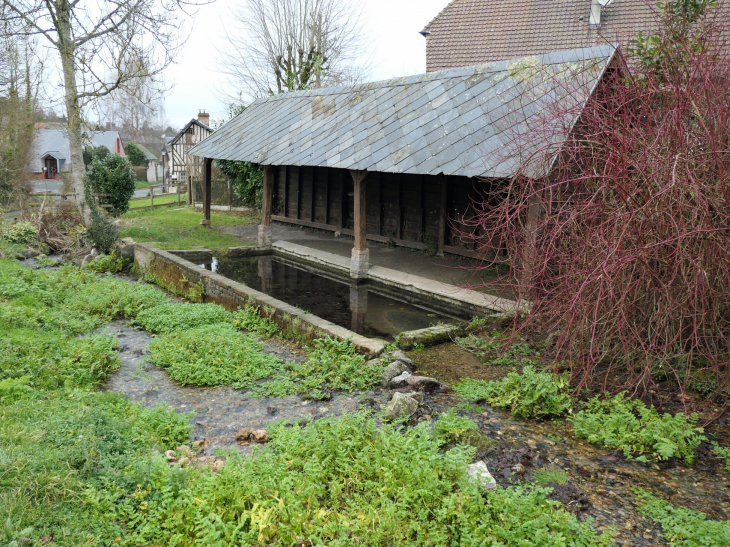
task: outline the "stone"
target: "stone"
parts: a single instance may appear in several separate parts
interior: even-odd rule
[[[177,460],[177,456],[174,450],[167,450],[165,453],[165,458],[166,458],[168,462],[173,462]]]
[[[262,429],[252,431],[251,437],[254,442],[263,444],[269,441],[268,431]]]
[[[385,417],[390,420],[393,421],[409,418],[418,408],[419,402],[411,397],[396,391],[387,406],[385,412]]]
[[[209,443],[205,440],[196,440],[191,443],[192,447],[197,450],[204,450]]]
[[[381,378],[381,382],[383,386],[387,387],[390,383],[392,379],[400,375],[408,370],[408,367],[406,363],[400,360],[397,360],[390,363],[383,372]]]
[[[422,392],[408,392],[403,395],[405,395],[414,399],[420,403],[418,404],[423,404],[424,396]]]
[[[251,436],[252,432],[253,434],[253,429],[249,427],[245,427],[247,428],[239,428],[236,434],[236,440],[241,441],[248,441]]]
[[[189,457],[193,454],[189,446],[185,445],[180,445],[175,451],[181,453]]]
[[[467,467],[467,474],[473,482],[485,489],[489,490],[497,487],[496,481],[489,471],[484,461],[478,461],[478,462],[471,464]]]
[[[122,219],[115,219],[112,223],[113,225],[118,227],[121,226],[122,221],[120,220]]]
[[[225,460],[216,460],[212,465],[211,467],[214,473],[218,473],[225,465]]]
[[[367,276],[367,274],[369,267],[369,249],[360,250],[353,248],[351,256],[350,277],[354,279],[361,279]]]
[[[405,381],[408,386],[430,390],[436,389],[440,387],[440,383],[435,378],[421,376],[409,375]]]
[[[135,248],[134,243],[130,245],[124,245],[119,248],[119,251],[122,258],[129,259],[133,259],[135,254]]]
[[[518,463],[511,467],[511,469],[512,473],[516,475],[524,475],[526,471],[524,466],[522,464]]]
[[[177,462],[181,467],[184,467],[190,464],[190,460],[189,458],[184,456],[184,457],[179,458]]]
[[[88,264],[92,262],[94,257],[90,254],[87,254],[82,260],[80,264],[80,267],[83,267]]]
[[[135,242],[133,238],[129,237],[128,237],[120,239],[120,243],[123,245],[134,245]]]
[[[89,254],[91,255],[89,256],[95,257],[99,255],[99,254],[98,250],[94,247],[92,247],[92,248]]]
[[[393,386],[399,386],[405,383],[412,375],[408,370],[405,371],[399,375],[391,379],[390,385]]]
[[[415,370],[416,366],[417,366],[415,362],[406,355],[404,351],[399,349],[394,351],[392,351],[385,355],[388,357],[390,357],[395,360],[399,360],[406,364],[410,369]]]
[[[40,255],[41,254],[38,250],[30,248],[25,248],[21,253],[23,257],[23,258],[28,259],[36,257]]]

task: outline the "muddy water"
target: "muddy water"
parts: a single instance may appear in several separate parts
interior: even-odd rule
[[[297,396],[278,398],[254,398],[248,393],[228,387],[203,387],[183,386],[172,380],[164,370],[145,362],[148,345],[152,338],[147,332],[130,328],[125,321],[117,320],[108,324],[102,332],[118,339],[118,353],[122,363],[121,368],[112,375],[105,386],[106,390],[124,394],[131,400],[150,407],[162,402],[182,413],[193,413],[192,421],[195,426],[191,440],[207,440],[210,444],[207,449],[208,453],[217,448],[235,447],[244,452],[250,452],[251,445],[238,443],[235,438],[237,430],[244,427],[265,428],[267,423],[276,420],[307,420],[357,411],[360,399],[370,397],[377,401],[386,400],[388,393],[376,390],[366,393],[334,395],[330,401],[307,401]],[[296,345],[280,340],[264,341],[265,350],[286,362],[306,359],[304,351]]]
[[[730,474],[723,470],[721,460],[711,457],[699,458],[691,468],[674,462],[660,466],[625,460],[622,456],[580,441],[573,434],[569,423],[562,421],[541,421],[519,419],[506,412],[483,405],[474,405],[471,415],[480,425],[483,433],[500,442],[500,446],[486,454],[486,461],[498,481],[505,485],[520,478],[510,472],[511,465],[518,462],[525,464],[529,478],[531,465],[551,464],[565,470],[590,504],[579,514],[595,518],[595,527],[602,529],[612,525],[617,531],[617,543],[623,545],[654,545],[664,543],[657,535],[658,527],[635,511],[633,488],[642,488],[673,504],[704,512],[712,519],[726,520],[730,514]],[[446,344],[408,355],[419,364],[419,372],[452,383],[463,377],[499,379],[507,372],[504,368],[485,366],[472,354],[453,344]],[[452,394],[433,395],[432,401],[445,409],[464,402]],[[716,435],[721,444],[728,445],[730,429],[726,423],[709,427],[708,433]]]

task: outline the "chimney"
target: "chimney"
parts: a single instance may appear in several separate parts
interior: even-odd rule
[[[590,27],[595,27],[600,26],[601,22],[602,8],[603,7],[599,0],[591,0],[589,23]]]
[[[105,125],[105,129],[106,131],[110,131],[112,126],[111,122],[107,121]]]
[[[204,125],[208,127],[209,127],[210,117],[208,113],[204,110],[200,110],[198,116],[198,121]]]

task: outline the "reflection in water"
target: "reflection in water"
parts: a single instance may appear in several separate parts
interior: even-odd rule
[[[381,295],[366,285],[342,282],[318,273],[307,271],[284,263],[270,256],[250,258],[219,260],[202,266],[218,273],[334,323],[366,336],[391,339],[401,332],[429,327],[441,322],[453,322],[454,318],[445,316],[406,302]]]

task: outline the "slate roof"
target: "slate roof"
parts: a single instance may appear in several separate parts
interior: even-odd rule
[[[501,177],[513,174],[522,162],[514,142],[515,135],[528,136],[537,128],[539,112],[560,100],[560,108],[581,107],[616,52],[610,45],[463,68],[354,86],[292,92],[257,100],[220,129],[190,150],[191,154],[202,157],[253,162],[266,165],[316,166],[400,173]],[[538,158],[523,172],[536,178],[541,175]],[[574,112],[563,123],[569,130],[575,119]],[[530,153],[534,151],[522,147],[521,152]],[[533,148],[546,143],[534,142]]]
[[[582,48],[609,43],[624,43],[641,31],[646,32],[656,29],[655,17],[647,0],[615,0],[602,11],[601,26],[589,26],[591,0],[453,0],[421,31],[427,38],[427,72],[494,61],[505,58],[544,54],[554,51]]]
[[[52,129],[40,128],[35,133],[33,148],[36,157],[37,165],[35,172],[41,172],[43,165],[42,158],[47,155],[51,155],[64,164],[68,160],[70,165],[70,153],[67,129]],[[118,131],[103,131],[97,132],[89,131],[83,141],[84,148],[89,145],[98,146],[104,145],[113,153],[118,135]]]
[[[196,125],[208,131],[212,131],[212,129],[198,120],[193,118],[174,136],[167,142],[171,145],[175,144],[186,132],[192,125]]]

